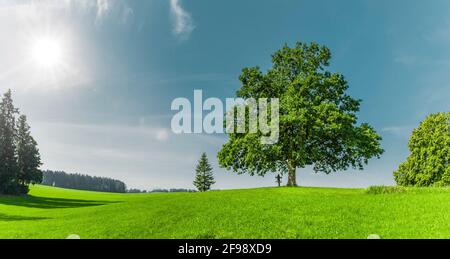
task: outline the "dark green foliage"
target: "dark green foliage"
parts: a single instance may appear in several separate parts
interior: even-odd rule
[[[102,177],[93,177],[88,175],[78,174],[69,174],[65,172],[61,171],[57,171],[45,170],[43,173],[43,179],[42,184],[44,185],[57,187],[71,189],[85,190],[103,192],[126,193],[126,184],[121,181],[113,179]]]
[[[279,134],[279,142],[273,145],[264,145],[260,143],[260,135],[253,133],[232,133],[229,140],[218,154],[220,166],[236,172],[262,176],[270,172],[288,173],[288,186],[296,186],[296,169],[312,165],[315,172],[323,172],[327,174],[352,167],[361,170],[371,157],[379,157],[384,152],[380,145],[381,138],[370,125],[363,123],[359,125],[357,115],[361,101],[353,98],[346,93],[348,85],[343,75],[327,71],[331,57],[330,49],[315,43],[309,44],[298,43],[293,47],[285,46],[272,56],[272,67],[264,74],[259,67],[244,68],[240,77],[242,85],[238,91],[237,96],[245,99],[250,98],[279,98]]]
[[[366,191],[367,194],[389,194],[402,193],[406,192],[406,189],[402,187],[398,186],[372,186],[366,189]]]
[[[411,153],[407,160],[400,165],[397,171],[394,172],[394,177],[398,185],[405,186],[446,186],[450,185],[450,112],[445,113],[438,113],[428,116],[413,132],[409,142],[409,149]]]
[[[215,183],[213,175],[213,171],[211,166],[208,161],[206,153],[203,153],[196,168],[196,175],[195,179],[193,183],[196,188],[201,192],[204,192],[210,190],[212,185]]]

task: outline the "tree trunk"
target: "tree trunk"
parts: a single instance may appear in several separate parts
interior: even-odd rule
[[[287,186],[290,187],[297,187],[296,176],[296,166],[292,164],[292,163],[288,161],[287,163],[288,169],[288,181]]]

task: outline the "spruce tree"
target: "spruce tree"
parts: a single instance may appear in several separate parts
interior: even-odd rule
[[[22,194],[28,193],[29,189],[29,184],[36,184],[42,182],[42,173],[39,169],[41,164],[41,160],[37,143],[31,135],[30,131],[30,127],[27,122],[27,118],[25,115],[21,115],[18,120],[17,137],[17,146],[18,168],[18,174],[17,178],[20,185],[20,190]]]
[[[0,103],[0,193],[7,194],[16,194],[20,193],[20,188],[17,177],[18,171],[16,151],[15,141],[16,127],[15,129],[16,116],[19,110],[15,108],[13,104],[11,90],[8,90],[3,96],[2,100]]]
[[[244,133],[231,132],[229,140],[218,153],[219,165],[236,173],[263,176],[269,173],[277,173],[287,174],[287,186],[297,186],[296,175],[297,169],[311,166],[314,171],[327,174],[352,168],[362,170],[372,157],[379,158],[384,151],[380,145],[381,137],[368,123],[360,123],[357,116],[360,108],[361,100],[356,99],[348,94],[349,86],[343,75],[330,71],[331,51],[326,47],[313,43],[309,44],[298,42],[292,47],[286,45],[272,55],[272,65],[265,73],[258,67],[244,68],[240,77],[241,87],[236,93],[237,97],[245,99],[254,98],[277,98],[279,103],[278,131],[271,132],[279,135],[276,142],[271,145],[262,143],[260,138],[268,136],[262,131],[255,133],[248,131]],[[256,116],[268,116],[263,112],[258,110]],[[243,125],[247,128],[249,124],[245,124],[246,118]]]
[[[194,182],[194,186],[199,190],[197,191],[204,192],[210,190],[212,185],[215,183],[213,175],[213,171],[211,166],[208,161],[208,159],[206,153],[203,153],[196,168],[196,176]]]

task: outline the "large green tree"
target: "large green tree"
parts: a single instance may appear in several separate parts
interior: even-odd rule
[[[37,143],[33,137],[31,136],[30,127],[27,122],[27,118],[25,115],[21,115],[18,120],[17,141],[18,171],[18,179],[21,189],[21,193],[27,193],[29,189],[28,188],[29,184],[34,184],[41,183],[43,179],[42,172],[38,169],[41,165],[41,160]]]
[[[194,185],[198,190],[198,191],[203,192],[210,190],[212,185],[215,183],[213,174],[213,170],[211,166],[208,161],[206,153],[203,153],[196,167],[196,174],[195,179],[193,183]]]
[[[327,70],[331,56],[330,50],[324,46],[320,46],[316,43],[306,44],[298,42],[293,48],[286,45],[272,56],[272,67],[264,74],[259,67],[244,68],[240,77],[242,85],[237,92],[237,96],[243,98],[279,98],[279,140],[275,145],[264,144],[260,142],[261,133],[230,133],[229,140],[218,154],[220,166],[236,172],[262,176],[269,172],[279,172],[288,174],[288,186],[296,186],[296,169],[312,165],[315,172],[323,172],[328,174],[335,171],[344,170],[350,167],[362,169],[371,157],[378,157],[384,152],[380,145],[381,138],[372,127],[365,123],[358,124],[357,114],[361,101],[353,98],[346,93],[348,85],[343,75],[331,72]]]
[[[438,113],[428,116],[413,132],[410,138],[409,143],[410,156],[399,166],[398,170],[394,172],[394,177],[398,185],[405,186],[430,186],[435,184],[441,186],[450,185],[450,112],[445,113]]]

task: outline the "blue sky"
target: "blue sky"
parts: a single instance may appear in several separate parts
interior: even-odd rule
[[[45,168],[113,177],[123,180],[131,187],[147,189],[158,187],[192,187],[193,170],[201,152],[206,151],[214,165],[217,181],[215,188],[242,188],[274,185],[274,176],[256,177],[237,175],[218,168],[215,155],[227,138],[222,135],[175,135],[170,132],[171,102],[176,97],[193,98],[193,89],[203,89],[204,95],[222,98],[232,97],[239,86],[238,77],[242,67],[260,65],[264,70],[270,66],[270,55],[285,43],[316,41],[329,47],[333,55],[330,70],[345,74],[352,95],[363,100],[359,119],[373,125],[382,136],[386,152],[380,160],[372,160],[363,172],[339,172],[332,175],[316,175],[308,168],[299,170],[298,182],[302,185],[348,187],[359,187],[381,184],[393,184],[392,171],[406,158],[408,135],[428,113],[450,110],[450,1],[367,0],[315,1],[271,0],[230,0],[224,1],[202,0],[155,0],[151,1],[113,0],[0,0],[0,90],[12,89],[17,106],[29,116],[34,136],[38,140]],[[32,46],[42,38],[54,38],[61,47],[61,63],[56,67],[41,67],[32,61]]]

